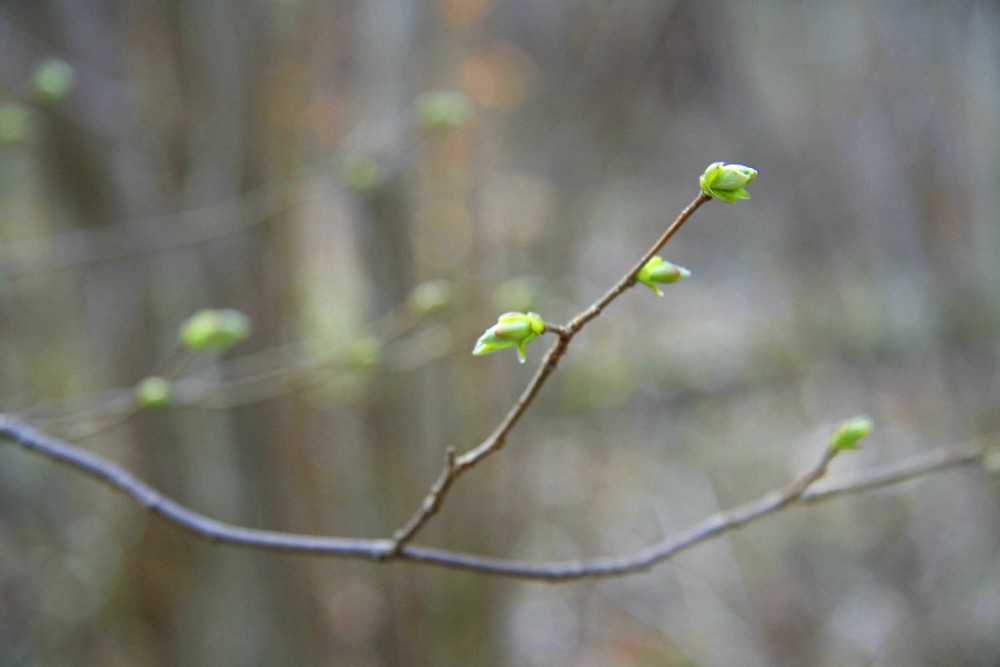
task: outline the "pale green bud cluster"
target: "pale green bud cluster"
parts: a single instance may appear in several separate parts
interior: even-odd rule
[[[485,331],[477,341],[472,353],[474,355],[483,355],[509,347],[516,347],[519,361],[525,363],[525,346],[545,331],[545,324],[541,316],[536,313],[509,312],[500,316],[497,323]]]
[[[830,438],[829,445],[831,449],[838,452],[858,449],[858,443],[868,435],[873,428],[873,423],[870,418],[863,416],[859,416],[847,420],[839,425]]]
[[[222,352],[247,338],[251,331],[250,319],[240,311],[231,309],[204,309],[197,312],[182,324],[179,334],[180,342],[187,348],[197,352]]]
[[[662,297],[664,293],[659,289],[659,284],[671,284],[691,276],[691,272],[685,268],[667,261],[658,256],[653,256],[636,275],[636,280],[650,287],[656,295]]]
[[[733,203],[737,200],[743,200],[750,199],[750,195],[744,188],[757,178],[758,172],[754,168],[737,164],[726,164],[722,162],[715,162],[708,167],[699,179],[702,192],[708,196],[729,203]]]

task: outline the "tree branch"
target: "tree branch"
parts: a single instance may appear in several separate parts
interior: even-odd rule
[[[862,473],[834,484],[828,483],[821,483],[802,494],[801,501],[808,504],[815,504],[833,499],[839,496],[864,492],[901,483],[928,474],[960,466],[978,463],[988,456],[1000,455],[1000,443],[996,442],[1000,434],[992,434],[955,448],[940,447],[906,459],[891,465]]]
[[[576,334],[589,322],[600,315],[607,306],[625,291],[636,284],[636,275],[645,265],[675,234],[700,206],[711,199],[701,192],[677,217],[658,240],[651,246],[637,263],[602,297],[571,320],[565,327],[557,325],[547,325],[546,330],[555,334],[557,338],[542,359],[535,373],[518,399],[491,434],[477,446],[456,458],[449,457],[437,479],[414,514],[394,535],[393,555],[400,554],[403,545],[415,536],[419,531],[440,508],[449,489],[458,477],[492,454],[502,449],[510,432],[534,401],[547,379],[552,375]]]
[[[326,178],[337,163],[325,162],[305,168],[288,180],[269,182],[225,200],[174,213],[116,222],[103,226],[0,244],[0,274],[9,279],[50,274],[98,264],[192,248],[243,233],[298,208],[328,199],[328,193],[306,195],[287,200],[283,193],[298,192],[315,177],[321,175]]]
[[[925,475],[960,466],[978,463],[985,458],[1000,455],[997,434],[955,449],[942,448],[913,457],[888,467],[873,470],[843,482],[829,483],[813,488],[813,484],[825,475],[835,453],[827,447],[816,466],[783,490],[770,492],[759,499],[710,516],[690,528],[630,555],[561,562],[534,562],[488,557],[410,544],[401,544],[395,539],[358,539],[316,536],[246,528],[215,520],[188,508],[161,494],[114,462],[48,435],[14,417],[0,415],[0,437],[104,483],[170,523],[206,541],[253,549],[303,555],[353,558],[380,561],[398,560],[506,577],[554,582],[586,578],[621,576],[646,570],[688,549],[797,503],[810,504],[900,483]]]
[[[655,254],[668,242],[699,207],[712,198],[701,193],[683,210],[665,232],[630,270],[602,297],[595,303],[573,318],[567,327],[572,335],[576,333],[590,321],[600,315],[606,307],[626,290],[636,284],[636,275]]]
[[[181,374],[196,354],[179,344],[146,376],[161,376],[171,381],[172,393],[169,405],[174,408],[227,409],[287,396],[330,383],[330,371],[339,368],[343,372],[364,370],[351,356],[351,344],[344,344],[341,349],[322,355],[303,355],[304,345],[300,343],[275,347],[235,357],[223,362],[225,381],[210,380],[201,373]],[[38,405],[17,411],[37,427],[71,441],[92,437],[124,423],[147,408],[136,399],[136,386],[117,388],[97,402],[81,409],[51,417],[31,417],[30,413],[43,406],[65,404],[73,398]],[[356,337],[355,341],[373,338],[383,348],[406,334],[422,320],[422,314],[413,311],[409,303],[404,301],[369,325]],[[436,355],[428,355],[416,361],[423,364],[434,359]],[[295,360],[284,359],[294,354]]]

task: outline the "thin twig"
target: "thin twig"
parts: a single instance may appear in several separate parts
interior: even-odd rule
[[[184,371],[193,359],[195,355],[193,351],[184,347],[180,343],[176,343],[160,362],[158,362],[149,375],[161,376],[167,379],[173,380],[179,377]]]
[[[864,492],[899,483],[934,472],[977,462],[983,459],[985,455],[997,448],[996,442],[999,436],[995,434],[965,444],[955,448],[939,448],[914,456],[892,465],[862,473],[834,484],[826,483],[819,484],[802,494],[801,502],[813,504],[827,501],[842,495]]]
[[[121,408],[117,411],[109,409],[99,414],[91,421],[84,423],[72,422],[70,426],[62,432],[63,437],[72,440],[81,440],[93,437],[107,432],[125,423],[143,411],[144,408],[135,397],[134,392],[130,391],[121,396]]]
[[[452,462],[447,462],[432,487],[410,519],[395,533],[393,553],[400,553],[402,546],[413,537],[439,509],[454,480],[492,454],[503,448],[511,431],[533,402],[548,378],[552,375],[575,335],[589,322],[601,314],[606,307],[625,291],[636,284],[636,275],[645,265],[674,235],[701,205],[711,198],[700,193],[677,217],[658,240],[647,250],[639,261],[601,298],[576,316],[565,326],[547,325],[546,330],[555,334],[557,338],[542,359],[533,376],[518,399],[491,434],[477,446],[465,452]]]
[[[668,242],[699,207],[712,198],[704,194],[699,194],[678,216],[659,239],[650,248],[634,266],[602,297],[595,303],[573,318],[567,327],[573,336],[590,321],[600,315],[606,307],[626,290],[635,285],[637,274],[654,255]]]
[[[43,428],[55,430],[67,439],[74,440],[89,438],[106,432],[123,424],[144,410],[144,405],[137,399],[135,387],[120,390],[107,400],[78,412],[47,419],[35,423]],[[172,381],[177,378],[194,356],[192,352],[176,344],[155,367],[151,375],[157,375]]]
[[[393,547],[390,555],[398,554],[403,545],[408,542],[439,509],[444,497],[455,478],[453,473],[456,463],[455,449],[450,447],[446,449],[444,466],[441,473],[422,503],[421,511],[414,514],[406,524],[393,534]]]
[[[695,546],[797,503],[811,503],[899,483],[949,468],[976,463],[995,453],[997,436],[954,449],[941,449],[917,456],[890,467],[877,469],[843,483],[829,483],[813,491],[811,486],[825,474],[836,453],[827,448],[816,466],[783,490],[770,492],[759,499],[710,516],[690,528],[630,555],[571,561],[535,562],[489,557],[410,544],[399,544],[391,539],[359,539],[315,536],[253,529],[221,522],[194,511],[161,494],[114,462],[46,434],[14,417],[0,415],[0,437],[76,470],[106,484],[170,523],[206,541],[252,549],[303,555],[354,558],[381,561],[399,560],[504,577],[554,582],[588,578],[621,576],[646,570]]]
[[[54,273],[97,264],[192,248],[243,233],[297,208],[328,198],[328,194],[306,196],[293,201],[284,201],[281,192],[299,187],[314,170],[305,170],[302,177],[289,183],[269,183],[243,193],[231,199],[173,214],[167,214],[85,230],[78,230],[0,245],[0,262],[3,266],[3,275],[9,279]]]
[[[164,377],[173,383],[173,394],[170,405],[177,408],[228,409],[292,395],[329,383],[334,370],[358,370],[358,365],[350,359],[348,344],[333,354],[307,356],[293,363],[283,362],[280,357],[291,350],[304,348],[303,344],[278,346],[236,357],[225,363],[225,374],[233,377],[224,381],[209,381],[196,374],[180,375],[196,354],[178,344],[148,374]],[[98,402],[75,412],[54,416],[28,419],[32,424],[71,440],[92,437],[125,423],[145,409],[135,398],[135,386],[118,388]],[[377,336],[381,348],[397,340],[416,327],[423,318],[404,301],[367,326],[355,340],[361,340],[363,336]],[[35,408],[29,407],[20,412],[32,412]],[[271,368],[257,369],[270,363]],[[70,398],[59,402],[63,404],[74,399]]]

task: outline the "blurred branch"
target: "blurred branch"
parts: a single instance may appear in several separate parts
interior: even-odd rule
[[[323,355],[310,354],[303,343],[278,346],[232,358],[223,365],[223,380],[210,379],[199,373],[181,374],[196,354],[178,344],[149,374],[165,378],[171,382],[172,396],[168,405],[175,408],[218,410],[259,403],[299,393],[329,383],[336,372],[363,371],[379,361],[357,357],[382,354],[381,350],[406,336],[427,317],[406,300],[368,325],[352,340]],[[122,424],[146,409],[136,398],[136,387],[120,387],[103,395],[92,403],[63,414],[45,417],[32,417],[42,406],[30,407],[20,411],[33,424],[70,441],[97,435]],[[431,362],[448,353],[446,349],[420,350],[406,361],[407,370]],[[62,405],[81,403],[78,397],[61,400]],[[43,403],[52,412],[52,402]]]
[[[677,217],[658,240],[651,246],[637,263],[601,298],[576,316],[565,326],[546,325],[546,331],[553,333],[558,337],[543,357],[534,375],[514,405],[507,413],[490,436],[474,448],[456,457],[451,450],[446,452],[445,463],[438,477],[414,514],[393,536],[394,545],[393,553],[399,553],[403,545],[413,538],[440,508],[452,484],[459,476],[479,463],[490,455],[502,449],[510,432],[534,401],[546,381],[556,369],[559,361],[568,348],[574,337],[587,323],[599,316],[608,305],[637,282],[636,276],[645,265],[673,236],[703,203],[711,198],[700,193]]]
[[[875,469],[845,482],[833,482],[813,491],[812,485],[825,475],[837,452],[827,446],[816,466],[785,488],[768,493],[757,500],[711,515],[694,526],[627,556],[556,562],[534,562],[488,557],[409,544],[401,544],[395,539],[358,539],[316,536],[261,530],[237,526],[216,520],[194,511],[159,493],[114,462],[46,434],[14,417],[0,415],[0,437],[76,470],[106,484],[167,521],[204,540],[259,550],[297,554],[365,559],[383,562],[400,560],[505,577],[555,582],[586,578],[622,576],[646,570],[691,548],[795,504],[816,502],[896,484],[954,467],[976,463],[1000,454],[995,435],[956,449],[939,449],[913,457],[890,467]]]
[[[74,440],[91,437],[107,431],[124,423],[143,410],[143,406],[137,399],[134,387],[115,391],[112,395],[96,404],[71,413],[40,420],[42,426],[47,429],[60,431],[64,438]],[[172,380],[179,376],[193,357],[192,352],[176,344],[171,350],[154,368],[153,374]]]
[[[130,222],[124,222],[4,244],[0,248],[0,274],[7,278],[41,275],[106,262],[195,247],[242,233],[285,212],[323,198],[319,196],[305,197],[288,203],[281,194],[283,185],[267,184],[230,200],[174,214],[167,214]]]
[[[140,411],[141,407],[135,399],[134,392],[130,389],[123,389],[116,392],[96,405],[62,415],[38,421],[39,425],[71,440],[87,438],[104,432],[124,423]]]
[[[901,483],[913,478],[954,467],[978,462],[986,456],[1000,456],[1000,449],[995,448],[990,442],[997,439],[998,433],[968,442],[957,448],[938,448],[891,465],[862,473],[834,484],[822,483],[802,494],[801,500],[805,503],[814,504],[827,501],[842,495],[864,492]],[[987,468],[993,463],[987,460]]]

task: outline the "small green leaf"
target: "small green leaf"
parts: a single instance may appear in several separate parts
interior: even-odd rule
[[[722,190],[736,190],[746,186],[756,178],[757,174],[756,169],[742,165],[732,165],[723,165],[717,172],[711,185],[712,188]]]
[[[830,448],[838,452],[858,449],[858,443],[868,435],[873,428],[873,423],[871,419],[865,416],[859,416],[847,420],[840,424],[831,436],[829,443]]]

